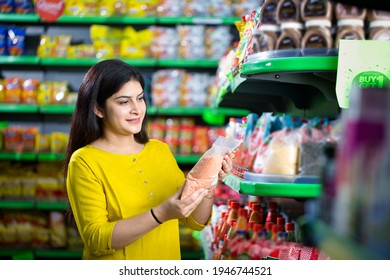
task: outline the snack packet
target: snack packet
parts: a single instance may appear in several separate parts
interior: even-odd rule
[[[183,199],[187,197],[192,193],[200,188],[204,188],[208,189],[212,186],[216,186],[218,179],[218,173],[221,168],[224,156],[230,151],[236,149],[241,142],[240,140],[218,136],[212,147],[205,152],[195,165],[189,172],[187,176],[185,184],[181,197]]]

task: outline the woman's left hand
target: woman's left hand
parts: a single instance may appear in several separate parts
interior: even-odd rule
[[[229,151],[224,157],[222,164],[222,167],[218,174],[218,178],[219,180],[223,180],[227,175],[231,173],[233,166],[234,153],[233,151]]]

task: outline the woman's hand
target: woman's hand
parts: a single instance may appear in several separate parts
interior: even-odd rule
[[[218,174],[218,178],[219,180],[223,180],[227,175],[231,173],[233,167],[234,151],[229,151],[224,157],[221,169]]]
[[[155,215],[157,216],[160,221],[164,222],[171,219],[178,219],[182,218],[189,217],[191,214],[198,206],[207,195],[208,195],[209,191],[203,188],[197,190],[184,199],[181,199],[181,195],[184,185],[177,192],[162,203],[158,206],[154,208]]]

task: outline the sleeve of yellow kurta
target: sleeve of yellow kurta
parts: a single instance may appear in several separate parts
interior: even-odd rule
[[[106,201],[103,188],[86,162],[81,157],[72,157],[68,167],[67,182],[67,190],[70,203],[79,232],[84,243],[91,253],[97,256],[113,253],[115,250],[111,248],[112,240],[112,233],[116,222],[109,222],[107,218]]]
[[[166,161],[165,167],[168,168],[169,174],[171,174],[177,178],[178,185],[177,190],[184,184],[185,177],[182,171],[179,167],[176,160],[173,155],[168,146],[166,144],[166,148],[163,152],[163,157]],[[210,223],[211,219],[211,214],[208,222],[204,225],[199,223],[194,219],[192,215],[188,217],[179,221],[188,227],[194,230],[200,231],[202,230]]]

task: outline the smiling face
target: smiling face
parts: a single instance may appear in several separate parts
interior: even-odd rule
[[[120,136],[132,136],[140,132],[142,127],[142,123],[145,117],[146,111],[146,106],[143,89],[139,82],[134,80],[131,80],[123,85],[123,87],[116,93],[111,96],[106,100],[104,108],[100,108],[96,110],[96,115],[103,120],[104,133],[107,137],[108,134]]]

